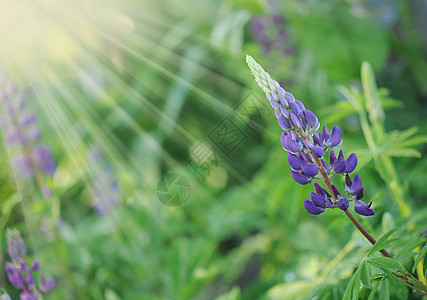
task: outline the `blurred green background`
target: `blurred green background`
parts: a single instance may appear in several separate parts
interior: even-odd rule
[[[401,228],[401,238],[417,238],[426,227],[427,161],[424,157],[427,128],[427,49],[426,2],[413,0],[272,1],[262,0],[162,0],[158,1],[114,0],[97,1],[3,0],[0,4],[0,66],[28,97],[28,109],[38,115],[38,125],[42,131],[40,143],[51,148],[57,165],[54,177],[47,180],[54,196],[44,200],[36,181],[22,178],[15,172],[10,150],[3,138],[0,159],[0,196],[1,265],[7,260],[5,227],[19,228],[33,256],[40,260],[44,271],[55,278],[57,286],[45,299],[341,299],[355,268],[370,246],[336,209],[315,217],[304,211],[302,200],[308,198],[313,186],[300,186],[291,179],[285,153],[279,141],[281,131],[267,100],[254,81],[245,62],[245,55],[250,54],[287,90],[317,114],[322,125],[340,125],[344,139],[342,148],[346,155],[356,151],[359,158],[358,172],[364,181],[365,199],[373,199],[376,215],[361,221],[377,237],[393,228]],[[376,78],[377,107],[369,107],[360,77],[361,64],[369,61]],[[0,271],[0,284],[15,300],[19,293],[8,281],[5,273]],[[416,298],[391,288],[391,299]],[[377,138],[370,144],[364,140],[370,129]],[[403,260],[409,268],[413,262],[408,249]],[[102,196],[92,187],[101,181]],[[90,157],[94,146],[102,155]],[[363,130],[363,118],[367,119],[368,129]],[[367,297],[371,290],[366,288],[361,297]],[[100,178],[108,174],[109,184]],[[373,115],[383,110],[384,114],[377,118]]]

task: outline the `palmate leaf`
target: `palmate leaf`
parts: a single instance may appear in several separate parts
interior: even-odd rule
[[[417,127],[413,127],[403,131],[395,131],[388,133],[385,139],[379,147],[380,152],[385,155],[399,157],[420,157],[421,155],[419,151],[410,147],[426,143],[427,143],[427,136],[422,135],[414,136],[417,133],[418,129]]]
[[[404,269],[403,268],[403,266],[398,262],[390,258],[386,257],[373,257],[366,260],[370,263],[376,266],[386,272],[385,270],[390,271],[388,272],[393,272]]]

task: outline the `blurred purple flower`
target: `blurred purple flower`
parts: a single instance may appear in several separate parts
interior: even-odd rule
[[[15,85],[5,77],[0,87],[1,94],[0,101],[3,107],[3,113],[0,117],[0,124],[5,134],[5,140],[6,144],[14,154],[13,160],[20,174],[24,177],[34,177],[44,196],[51,194],[46,190],[49,189],[43,179],[45,175],[52,177],[55,171],[55,162],[49,149],[38,145],[40,136],[40,131],[36,126],[37,115],[26,110],[26,98],[24,94],[18,91]]]
[[[106,158],[101,148],[97,145],[93,145],[89,151],[88,156],[88,162],[91,167],[90,171],[92,179],[90,190],[92,197],[92,204],[95,211],[100,215],[105,215],[111,212],[120,203],[120,191],[119,184],[115,176],[111,167],[108,163]]]
[[[286,18],[282,15],[276,13],[278,9],[274,9],[275,13],[270,14],[261,16],[262,15],[256,16],[252,19],[251,26],[252,33],[255,40],[260,44],[262,48],[264,53],[267,54],[273,51],[278,51],[285,55],[292,55],[294,52],[294,48],[289,45],[289,35],[288,31],[286,27]]]
[[[12,258],[12,262],[5,262],[5,270],[10,283],[21,290],[20,299],[38,299],[34,294],[39,294],[33,274],[40,270],[40,262],[36,259],[33,260],[31,266],[27,265],[26,260],[30,259],[26,256],[26,247],[20,234],[19,231],[15,230],[7,229],[6,236],[9,256]],[[41,292],[47,292],[53,289],[55,285],[55,282],[53,278],[46,279],[42,273],[39,288]]]

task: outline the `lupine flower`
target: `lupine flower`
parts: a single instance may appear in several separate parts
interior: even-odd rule
[[[306,109],[303,103],[295,98],[292,94],[284,90],[251,56],[247,56],[246,60],[258,84],[266,94],[266,96],[274,110],[279,125],[283,130],[280,139],[283,149],[288,152],[288,162],[291,168],[290,172],[293,179],[300,184],[305,185],[316,179],[326,182],[330,192],[315,183],[316,192],[312,192],[309,200],[303,200],[303,205],[308,212],[313,215],[321,214],[328,208],[339,208],[344,211],[348,210],[350,201],[355,202],[355,212],[361,215],[370,216],[375,213],[371,206],[361,201],[363,197],[363,188],[360,176],[356,174],[352,181],[349,174],[355,170],[357,163],[357,154],[351,153],[346,160],[343,151],[339,151],[338,158],[332,148],[342,145],[342,133],[338,126],[333,126],[330,132],[325,124],[321,131],[317,132],[320,126],[318,119],[312,111]],[[345,176],[345,196],[341,195],[335,185],[331,184],[331,179],[338,174]],[[324,159],[324,155],[329,151],[330,167]],[[316,177],[320,172],[323,178]],[[348,198],[349,194],[353,197]]]
[[[262,47],[264,53],[267,54],[273,51],[278,51],[285,55],[291,55],[294,51],[293,47],[289,46],[289,34],[286,28],[286,20],[283,15],[271,14],[269,15],[257,16],[252,19],[251,25],[252,33],[254,38]]]
[[[8,252],[13,262],[5,262],[5,270],[10,283],[17,288],[22,290],[20,297],[21,300],[37,300],[37,295],[40,295],[40,292],[47,293],[55,287],[55,282],[52,277],[46,278],[44,274],[41,275],[41,280],[37,288],[33,274],[39,272],[41,267],[39,260],[34,259],[31,264],[26,264],[29,259],[26,255],[26,247],[19,231],[7,229],[7,236]]]
[[[2,128],[4,132],[6,145],[10,148],[14,155],[15,165],[19,171],[20,175],[24,177],[34,177],[45,198],[50,196],[50,190],[43,177],[52,177],[55,170],[55,162],[49,149],[39,145],[40,131],[36,125],[37,116],[25,109],[27,99],[24,94],[18,91],[17,87],[7,79],[6,75],[0,86],[0,101],[3,107],[3,113],[0,119]]]
[[[99,215],[105,215],[111,212],[120,202],[120,193],[119,184],[115,176],[111,167],[108,163],[106,158],[101,148],[97,145],[93,145],[89,151],[88,156],[88,161],[91,168],[91,174],[93,181],[90,187],[90,191],[92,195],[92,206]]]

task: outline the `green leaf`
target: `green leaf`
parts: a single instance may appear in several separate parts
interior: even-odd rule
[[[382,152],[385,155],[397,157],[414,157],[418,158],[421,157],[421,153],[418,150],[410,148],[400,148],[395,149],[388,149]]]
[[[387,241],[388,237],[389,237],[397,230],[395,229],[394,229],[390,231],[381,236],[375,244],[367,254],[367,256],[369,256],[384,248],[388,244]]]
[[[371,277],[369,266],[366,261],[367,260],[363,260],[361,263],[360,268],[360,276],[361,282],[365,287],[369,288],[371,287],[370,280],[370,275]]]
[[[356,271],[351,280],[347,288],[343,297],[343,300],[357,300],[358,298],[360,287],[360,266]]]
[[[362,65],[361,72],[361,76],[363,88],[364,93],[366,101],[366,109],[369,113],[370,119],[372,122],[376,122],[378,120],[382,120],[384,117],[384,113],[380,99],[378,94],[374,71],[369,63],[365,61]]]
[[[390,298],[389,286],[388,281],[384,280],[381,283],[379,291],[379,296],[378,300],[389,300]]]
[[[368,262],[382,269],[382,270],[386,269],[391,271],[395,271],[402,270],[403,268],[403,266],[398,262],[390,258],[386,257],[373,257],[368,259]]]
[[[417,266],[421,261],[421,260],[427,253],[427,243],[422,249],[418,255],[416,260],[412,269],[412,273],[413,272],[415,271]]]

